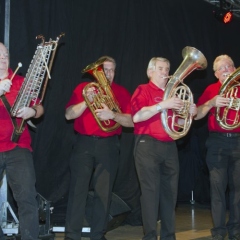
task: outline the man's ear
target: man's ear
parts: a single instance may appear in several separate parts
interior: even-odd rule
[[[148,69],[147,71],[147,75],[149,78],[149,80],[152,76],[153,69],[152,71],[152,69]]]

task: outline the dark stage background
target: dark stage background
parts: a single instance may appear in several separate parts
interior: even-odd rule
[[[147,82],[146,70],[150,57],[161,56],[168,58],[171,62],[171,74],[173,74],[183,60],[181,52],[185,46],[192,46],[202,51],[208,61],[208,69],[201,71],[195,71],[183,81],[191,88],[196,101],[207,85],[215,81],[212,69],[212,63],[215,57],[220,54],[230,54],[238,67],[240,63],[240,52],[239,48],[240,36],[239,31],[240,23],[239,19],[235,19],[228,25],[218,22],[213,15],[213,6],[201,0],[125,0],[119,1],[111,0],[11,0],[10,43],[10,56],[11,66],[14,71],[18,62],[22,62],[23,66],[19,71],[20,74],[25,75],[39,40],[35,40],[36,35],[43,34],[47,40],[56,38],[61,32],[65,32],[65,37],[61,38],[52,71],[52,78],[49,82],[46,95],[44,100],[45,116],[37,122],[37,129],[32,131],[34,156],[37,180],[36,186],[39,193],[54,205],[53,216],[56,221],[64,220],[66,207],[69,181],[70,176],[68,166],[72,145],[75,139],[72,122],[67,122],[64,116],[65,106],[71,95],[74,88],[83,80],[81,70],[104,54],[115,58],[117,62],[116,82],[124,86],[132,93],[138,85]],[[177,141],[179,149],[179,158],[181,167],[178,200],[189,202],[193,190],[196,202],[209,203],[209,195],[208,174],[205,163],[205,140],[207,136],[206,119],[192,123],[192,129],[187,136]],[[139,200],[140,192],[134,166],[133,152],[133,129],[124,129],[121,140],[121,159],[119,171],[114,190],[131,208],[132,212],[127,219],[127,223],[136,225],[141,223]],[[4,0],[0,0],[0,41],[4,40]]]

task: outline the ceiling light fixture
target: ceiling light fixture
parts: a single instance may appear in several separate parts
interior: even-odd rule
[[[231,22],[233,17],[233,14],[231,10],[231,4],[230,4],[225,0],[220,0],[219,2],[219,6],[214,12],[214,14],[215,18],[222,22],[226,24]]]
[[[231,11],[225,10],[220,8],[220,9],[215,10],[214,13],[215,18],[221,22],[225,23],[226,24],[231,22],[233,17],[233,13]]]

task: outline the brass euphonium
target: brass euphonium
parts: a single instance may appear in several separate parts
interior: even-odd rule
[[[198,70],[207,68],[207,61],[204,55],[200,51],[193,47],[186,46],[182,51],[182,55],[184,59],[180,66],[172,76],[168,82],[166,86],[164,94],[163,101],[172,97],[176,96],[181,99],[184,103],[184,107],[179,110],[173,110],[173,115],[169,115],[169,110],[163,110],[161,114],[161,120],[164,128],[167,133],[171,138],[175,140],[180,138],[186,135],[190,128],[192,121],[192,117],[189,111],[190,105],[193,104],[193,96],[191,91],[188,86],[183,83],[183,81],[193,70],[197,69]],[[180,126],[177,122],[179,118],[184,120],[184,124]]]
[[[101,59],[89,65],[81,71],[84,73],[88,73],[94,76],[94,78],[98,81],[96,82],[92,82],[86,85],[83,90],[83,96],[87,105],[92,113],[99,126],[102,130],[106,132],[110,132],[115,130],[120,127],[120,124],[116,122],[111,120],[101,121],[96,115],[95,110],[98,109],[102,109],[102,103],[103,103],[112,111],[116,112],[121,113],[121,111],[117,100],[106,77],[102,66],[104,61],[107,59]],[[93,88],[94,89],[92,98],[91,102],[87,96],[87,93],[89,88]]]
[[[228,130],[232,130],[240,126],[239,116],[240,104],[240,99],[238,95],[238,93],[240,85],[240,67],[239,67],[230,75],[229,75],[223,83],[219,91],[219,95],[230,99],[230,101],[229,105],[223,108],[223,110],[221,111],[222,108],[218,107],[216,107],[215,113],[218,124],[224,129]],[[229,116],[230,110],[231,112],[231,119]]]

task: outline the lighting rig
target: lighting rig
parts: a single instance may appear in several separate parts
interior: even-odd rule
[[[240,0],[203,0],[205,1],[213,5],[214,5],[214,9],[213,13],[216,19],[226,24],[231,22],[234,16],[235,17],[240,18]]]

